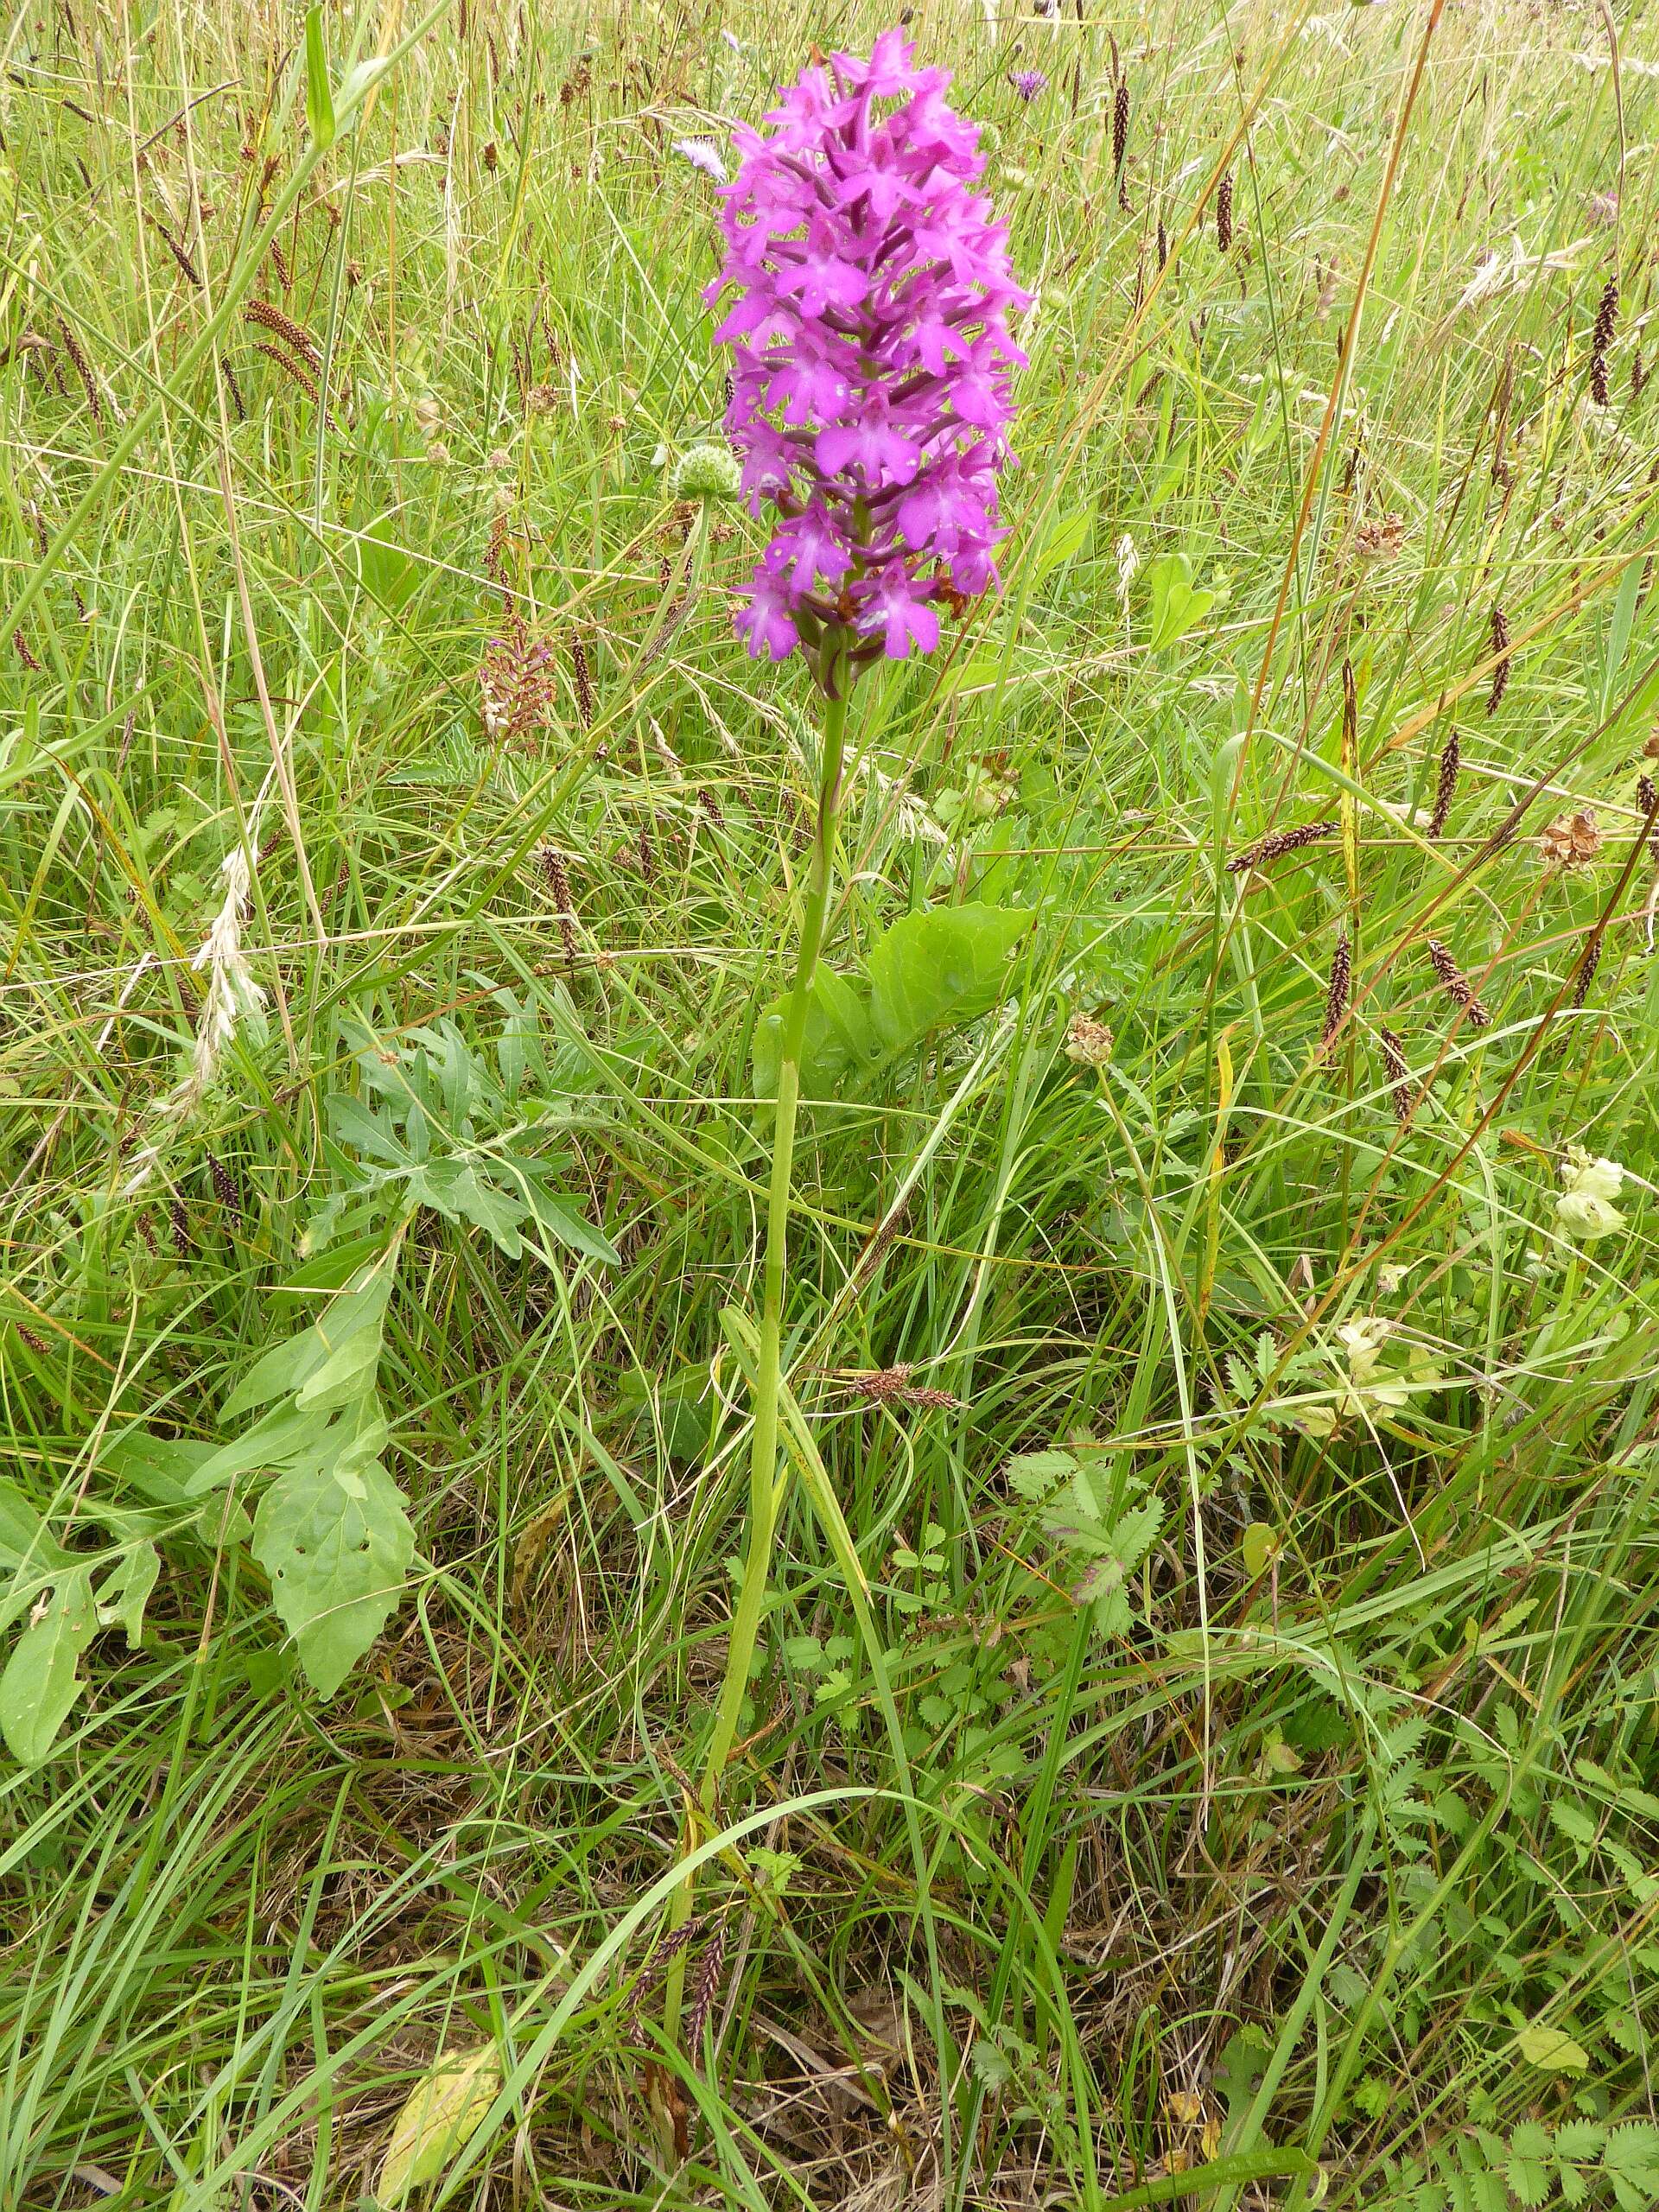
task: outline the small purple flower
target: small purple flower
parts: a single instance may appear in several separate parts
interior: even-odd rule
[[[734,370],[727,423],[752,513],[770,499],[782,517],[736,620],[752,655],[782,660],[800,644],[820,679],[830,683],[843,653],[855,664],[937,649],[939,603],[956,608],[997,582],[998,474],[1007,462],[1012,371],[1026,360],[1008,334],[1007,317],[1030,302],[1011,273],[1005,232],[976,185],[985,168],[976,126],[945,105],[946,72],[916,67],[911,43],[896,29],[880,35],[868,60],[843,54],[808,68],[767,115],[770,135],[739,129],[739,174],[722,191],[726,265],[705,296],[725,306],[715,339],[733,347]]]
[[[1009,81],[1024,102],[1029,103],[1047,88],[1050,80],[1046,73],[1039,69],[1031,68],[1011,73]]]
[[[726,164],[715,143],[709,139],[688,137],[671,141],[671,151],[720,185],[726,183],[728,174]]]

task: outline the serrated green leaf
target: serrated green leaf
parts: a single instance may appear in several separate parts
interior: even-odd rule
[[[380,1631],[401,1599],[404,1575],[414,1553],[413,1531],[404,1510],[404,1498],[378,1459],[341,1469],[309,1467],[287,1471],[267,1489],[255,1519],[251,1549],[270,1579],[275,1609],[295,1639],[306,1674],[321,1696],[331,1696]]]
[[[1030,1501],[1039,1503],[1046,1498],[1059,1484],[1076,1476],[1079,1465],[1073,1454],[1062,1450],[1053,1449],[1018,1455],[1007,1463],[1006,1476],[1011,1488]]]
[[[0,1731],[11,1754],[26,1768],[42,1762],[82,1688],[78,1661],[97,1630],[89,1567],[80,1567],[60,1575],[45,1607],[20,1636],[0,1680]]]

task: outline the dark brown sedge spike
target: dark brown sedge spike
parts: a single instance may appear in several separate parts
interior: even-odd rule
[[[1160,270],[1166,266],[1168,259],[1169,244],[1167,231],[1164,219],[1160,217],[1156,227],[1156,252],[1157,266]]]
[[[1377,1033],[1395,1118],[1402,1128],[1410,1122],[1414,1109],[1409,1078],[1409,1071],[1402,1041],[1394,1031],[1380,1025]]]
[[[321,367],[321,356],[315,340],[302,325],[280,309],[264,301],[251,301],[243,308],[243,321],[268,329],[283,338],[296,354],[300,355],[314,371]]]
[[[224,385],[238,422],[246,422],[247,410],[238,383],[228,361],[220,358],[219,367]]]
[[[1268,836],[1227,861],[1227,872],[1236,874],[1252,868],[1260,868],[1288,853],[1334,835],[1339,824],[1334,818],[1320,820]]]
[[[1427,948],[1437,977],[1446,994],[1466,1016],[1471,1027],[1478,1029],[1491,1026],[1492,1017],[1469,986],[1449,950],[1440,941],[1427,939]]]
[[[1230,171],[1224,174],[1217,186],[1216,208],[1217,249],[1224,255],[1230,250],[1233,241],[1233,181]]]
[[[537,849],[537,860],[555,904],[555,915],[568,963],[574,969],[580,958],[580,946],[575,927],[575,914],[565,856],[555,847],[547,843]]]
[[[1348,1014],[1351,994],[1351,950],[1346,927],[1339,930],[1330,969],[1323,1027],[1318,1050],[1321,1057],[1327,1053],[1340,1033]]]
[[[1341,670],[1343,696],[1343,727],[1344,758],[1351,760],[1357,745],[1357,685],[1351,659],[1344,658]]]
[[[1602,949],[1602,932],[1598,929],[1592,931],[1575,969],[1573,990],[1567,1002],[1570,1009],[1578,1010],[1584,1007],[1600,962]]]
[[[56,320],[64,351],[67,355],[82,385],[93,421],[100,429],[105,425],[105,413],[103,397],[89,361],[77,337],[62,316],[59,315]]]
[[[1502,701],[1509,683],[1511,661],[1509,626],[1502,608],[1495,603],[1491,616],[1491,650],[1496,658],[1486,710],[1489,716],[1495,714]]]
[[[594,697],[588,656],[581,633],[573,633],[569,644],[570,658],[579,717],[584,729],[591,728],[594,715]]]
[[[1126,79],[1120,79],[1114,97],[1112,124],[1114,175],[1122,181],[1124,171],[1130,120],[1130,96]]]
[[[1449,817],[1458,782],[1461,759],[1460,741],[1455,728],[1448,736],[1440,755],[1435,798],[1427,831],[1430,838],[1437,838],[1443,834]]]
[[[1592,337],[1590,381],[1592,397],[1597,404],[1605,407],[1610,404],[1608,357],[1612,341],[1619,300],[1619,289],[1617,276],[1610,276],[1600,296]]]

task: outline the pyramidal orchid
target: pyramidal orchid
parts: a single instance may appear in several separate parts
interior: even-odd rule
[[[809,67],[767,116],[771,132],[738,131],[739,171],[721,194],[726,263],[705,296],[725,306],[715,337],[734,349],[728,425],[753,513],[772,503],[779,520],[737,619],[752,655],[781,660],[800,645],[826,690],[836,684],[837,666],[935,649],[941,604],[956,610],[996,582],[999,471],[1007,463],[1011,371],[1025,360],[1008,333],[1007,317],[1029,302],[1011,273],[1005,232],[976,185],[985,166],[976,125],[946,105],[947,72],[915,67],[912,45],[895,29],[880,35],[868,61],[844,54]]]
[[[750,1499],[745,1561],[718,1704],[703,1756],[702,1808],[711,1814],[737,1737],[766,1604],[786,1471],[780,1468],[781,1326],[801,1058],[827,916],[841,795],[849,695],[859,671],[882,658],[900,660],[938,646],[940,606],[957,611],[997,582],[998,475],[1008,460],[1012,371],[1025,359],[1008,334],[1008,316],[1030,302],[1011,274],[1006,235],[976,184],[985,166],[977,127],[945,105],[946,73],[916,67],[912,46],[897,29],[880,35],[868,60],[842,54],[812,63],[766,118],[771,130],[738,133],[739,171],[721,190],[725,264],[706,297],[722,312],[716,335],[734,353],[728,429],[752,513],[774,509],[777,524],[736,620],[752,655],[780,662],[801,648],[823,697],[816,817],[788,997],[764,1018],[777,1024],[777,1073],[760,1326],[753,1340]],[[690,1885],[677,1892],[677,1910],[690,1911]]]

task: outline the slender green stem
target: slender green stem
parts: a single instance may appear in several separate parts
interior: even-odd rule
[[[801,1061],[807,1015],[828,908],[836,821],[842,792],[846,705],[843,686],[848,672],[838,649],[826,644],[823,664],[827,684],[816,825],[792,987],[785,1018],[778,1082],[764,1262],[763,1298],[753,1437],[749,1525],[742,1584],[729,1637],[726,1669],[704,1767],[702,1793],[705,1809],[711,1808],[734,1743],[764,1609],[782,1485],[777,1471],[782,1315],[786,1267],[788,1223]]]

